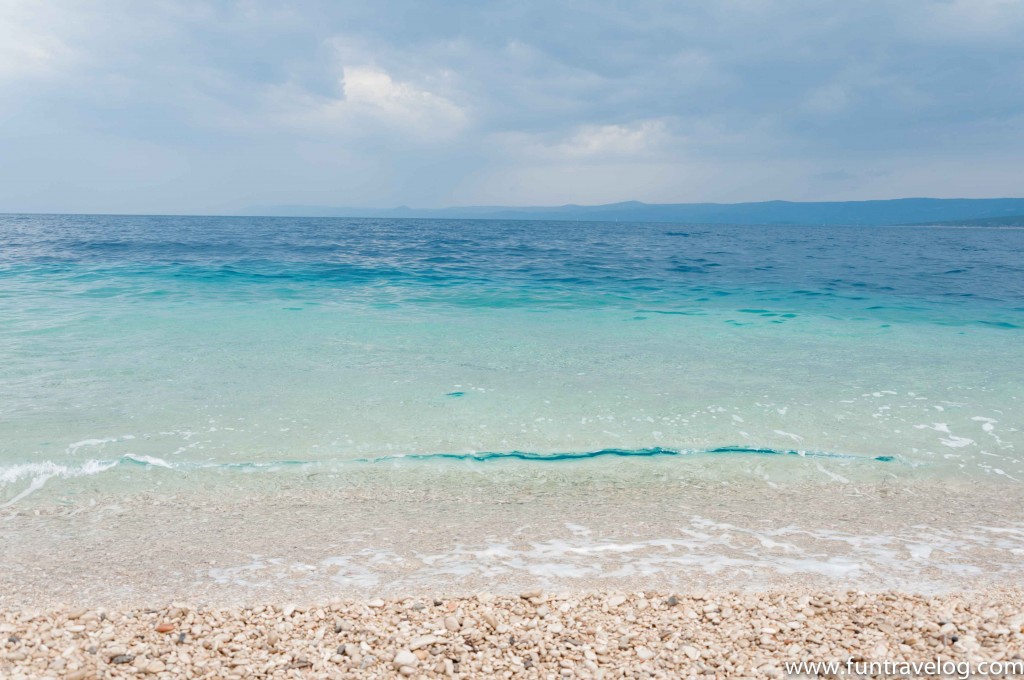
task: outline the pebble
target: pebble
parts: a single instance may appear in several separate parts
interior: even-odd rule
[[[174,607],[108,613],[99,625],[87,620],[94,611],[19,612],[0,609],[0,662],[0,678],[89,680],[134,674],[158,677],[249,678],[345,677],[488,678],[543,677],[780,677],[786,662],[856,657],[927,662],[939,655],[954,660],[1010,659],[1024,648],[1024,591],[969,592],[925,597],[911,594],[823,592],[810,594],[756,593],[668,594],[570,593],[551,596],[534,589],[517,596],[489,595],[433,600],[438,608],[416,606],[417,600],[338,601],[322,608],[291,605],[238,608]],[[171,634],[176,629],[190,632],[187,639]],[[162,630],[173,621],[177,628]]]
[[[410,642],[409,647],[410,650],[414,651],[433,644],[439,640],[433,636],[423,636],[415,638]]]
[[[411,650],[403,649],[398,652],[395,656],[392,663],[396,668],[405,667],[415,668],[419,664],[420,660]]]

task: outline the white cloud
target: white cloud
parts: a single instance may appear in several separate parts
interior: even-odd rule
[[[450,100],[409,83],[396,82],[387,72],[376,68],[363,66],[359,67],[346,67],[343,75],[345,102],[355,107],[362,107],[382,113],[395,121],[417,127],[436,126],[458,126],[465,120],[465,112]]]
[[[647,153],[655,149],[657,145],[668,137],[664,122],[659,120],[642,121],[628,125],[587,125],[582,127],[570,138],[556,147],[556,151],[566,156],[579,157],[587,157],[613,155],[634,155]]]
[[[467,114],[460,106],[448,99],[409,82],[399,82],[381,68],[368,66],[345,66],[340,84],[343,93],[337,97],[316,96],[292,84],[270,88],[273,105],[278,111],[277,120],[288,126],[303,128],[311,131],[341,135],[364,135],[371,130],[385,130],[428,142],[450,138],[461,130],[467,122]]]
[[[532,157],[554,161],[598,161],[608,159],[625,159],[645,157],[664,149],[668,144],[675,141],[664,120],[642,120],[630,123],[597,125],[587,124],[579,126],[565,137],[553,139],[546,135],[517,132],[498,133],[491,138],[510,155]]]

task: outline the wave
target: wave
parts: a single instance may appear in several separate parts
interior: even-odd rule
[[[602,457],[639,457],[741,454],[767,456],[792,456],[857,460],[871,460],[881,462],[892,462],[896,458],[892,456],[877,456],[871,457],[829,452],[748,447],[742,446],[725,446],[709,449],[678,449],[658,447],[639,449],[619,449],[615,448],[586,452],[540,453],[512,451],[506,452],[405,454],[356,459],[357,461],[370,463],[401,459],[424,460],[440,459],[482,462],[513,459],[541,462],[552,462],[588,459]]]
[[[0,506],[4,508],[10,506],[43,487],[52,478],[71,478],[96,475],[119,467],[132,468],[160,468],[175,471],[222,470],[248,471],[303,467],[323,467],[367,464],[372,465],[405,461],[457,461],[473,463],[487,463],[516,460],[538,463],[554,463],[608,457],[638,458],[649,457],[732,455],[787,456],[887,463],[897,461],[895,456],[870,456],[806,450],[764,448],[740,446],[725,446],[707,449],[678,449],[659,447],[636,449],[623,449],[613,448],[587,452],[566,452],[544,453],[515,451],[497,452],[400,454],[344,459],[248,461],[233,462],[169,461],[153,456],[129,454],[110,460],[89,460],[77,465],[46,461],[0,466],[0,489],[28,480],[28,485]]]
[[[0,488],[16,483],[26,478],[31,480],[28,486],[5,503],[0,504],[0,508],[5,508],[12,505],[41,488],[50,479],[54,477],[67,478],[94,475],[117,466],[120,460],[107,461],[90,460],[78,466],[70,466],[48,461],[18,464],[0,467]]]

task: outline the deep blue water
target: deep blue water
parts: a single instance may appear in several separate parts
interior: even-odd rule
[[[21,286],[45,282],[55,294],[89,297],[182,297],[199,290],[210,296],[329,300],[329,293],[377,305],[420,303],[544,309],[619,305],[643,313],[698,313],[705,307],[734,307],[740,320],[746,315],[784,314],[808,310],[897,320],[901,317],[938,323],[981,324],[1012,329],[1024,327],[1024,230],[983,228],[684,226],[673,225],[558,222],[111,216],[0,216],[0,295],[15,295]]]

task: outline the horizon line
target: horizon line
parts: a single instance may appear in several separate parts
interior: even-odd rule
[[[571,203],[539,205],[472,204],[435,207],[414,207],[404,204],[387,207],[379,207],[292,203],[260,205],[234,212],[142,212],[90,211],[71,212],[59,211],[12,211],[0,210],[0,215],[7,216],[27,215],[40,216],[98,216],[137,217],[297,217],[320,218],[371,218],[377,216],[355,215],[298,215],[267,213],[259,213],[260,209],[350,210],[358,212],[385,212],[405,210],[412,211],[435,212],[450,210],[547,210],[569,208],[599,208],[632,205],[650,207],[715,206],[721,207],[769,204],[788,204],[797,205],[886,203],[906,201],[985,201],[1024,200],[1024,196],[962,197],[904,196],[905,197],[843,200],[801,200],[775,199],[729,202],[701,201],[653,203],[631,199],[606,203]],[[447,219],[505,219],[498,217],[444,218]],[[427,217],[393,217],[397,219],[432,219]]]

